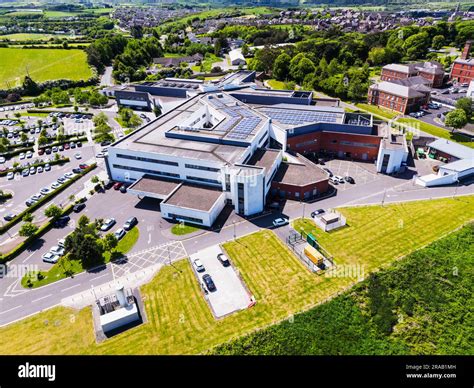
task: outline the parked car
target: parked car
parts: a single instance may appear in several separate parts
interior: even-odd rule
[[[126,193],[127,191],[127,189],[125,185],[122,185],[119,190],[121,193]]]
[[[26,154],[26,158],[32,158],[33,154],[31,151],[28,151]]]
[[[57,246],[53,246],[50,250],[50,253],[60,256],[63,256],[65,254],[65,250],[64,247]]]
[[[79,152],[75,154],[74,157],[79,160],[80,159],[82,158],[81,153]]]
[[[42,257],[43,261],[49,263],[54,264],[58,262],[60,258],[61,257],[50,252],[46,252]]]
[[[200,259],[199,258],[194,260],[193,259],[193,264],[197,272],[205,272],[205,268]]]
[[[13,172],[9,172],[7,175],[7,180],[11,180],[14,179],[14,174]]]
[[[70,149],[70,145],[67,143],[65,144],[63,145],[65,146],[63,146],[65,150],[66,150]]]
[[[138,221],[136,217],[130,217],[125,223],[123,227],[126,231],[127,231],[133,228],[134,226],[138,224]]]
[[[343,177],[339,176],[336,176],[332,177],[336,180],[337,180],[338,183],[345,183],[345,181]]]
[[[328,173],[329,177],[332,177],[333,175],[333,173],[327,168],[323,167],[323,170]]]
[[[208,290],[211,292],[216,290],[216,287],[210,275],[208,274],[204,274],[206,275],[203,275],[202,279],[204,282]]]
[[[217,255],[217,258],[224,267],[226,267],[230,266],[230,262],[226,255],[222,253],[221,253]]]
[[[32,206],[35,202],[29,199],[30,200],[26,200],[25,203],[25,205],[28,207]]]
[[[54,146],[53,148],[52,146],[52,152],[56,153],[57,151],[58,153],[58,147]]]
[[[125,235],[126,233],[124,229],[122,228],[117,229],[114,233],[114,235],[117,239],[118,240],[122,239]]]
[[[105,154],[104,156],[104,153],[100,152],[96,154],[96,158],[104,158]]]
[[[344,180],[347,182],[351,184],[354,184],[355,182],[355,180],[350,176],[346,176],[345,175]]]
[[[110,180],[108,180],[105,184],[104,186],[106,190],[107,190],[113,187],[114,186],[114,182]]]
[[[121,182],[116,182],[113,186],[114,190],[118,190],[122,187],[123,183]]]
[[[332,184],[337,185],[338,183],[338,179],[337,181],[336,177],[332,176],[330,176],[329,180]]]
[[[50,193],[52,191],[49,188],[45,187],[41,189],[40,192],[41,194],[46,195]]]
[[[64,146],[62,145],[61,144],[58,148],[58,150],[62,152],[63,150],[64,152]]]
[[[61,184],[57,182],[53,182],[55,183],[52,183],[51,188],[54,190],[60,187],[61,185]]]
[[[38,155],[40,155],[40,156],[44,154],[45,152],[45,150],[43,149],[39,149],[38,151]]]
[[[38,168],[37,166],[37,173],[42,173],[43,171],[43,167],[39,166]]]
[[[109,140],[105,141],[104,141],[99,144],[102,146],[107,146],[111,144],[111,141],[107,141]]]
[[[46,155],[47,153],[48,155],[52,153],[52,149],[50,148],[46,148],[45,151]]]
[[[62,184],[67,180],[62,177],[59,177],[57,180],[58,183]]]
[[[85,203],[78,203],[73,206],[73,211],[76,213],[80,212],[82,210],[86,207]]]
[[[289,223],[289,220],[285,218],[278,218],[274,220],[273,223],[274,226],[277,227],[283,226]]]
[[[10,213],[8,214],[3,217],[5,221],[10,221],[14,219],[16,215],[14,213]]]
[[[58,228],[61,228],[66,226],[70,220],[70,217],[68,216],[63,216],[59,218],[54,222],[54,226]]]
[[[79,167],[81,169],[87,169],[89,166],[86,164],[80,164]]]
[[[50,171],[51,169],[51,167],[49,163],[48,163],[44,165],[44,170],[46,171]]]
[[[78,174],[82,173],[82,170],[79,168],[73,168],[72,171],[74,174]]]
[[[36,172],[36,167],[32,166],[31,168],[30,166],[29,173],[31,174],[35,174]]]
[[[82,147],[82,142],[78,141],[77,143],[76,141],[76,146],[78,147]]]
[[[324,214],[325,212],[325,210],[323,209],[318,209],[312,212],[311,213],[311,217],[313,218],[318,215]]]
[[[19,159],[23,160],[23,158],[24,160],[26,156],[25,153],[20,153],[19,155]]]
[[[6,158],[4,157],[0,157],[0,164],[2,164],[6,162]]]
[[[104,221],[100,228],[101,231],[108,231],[116,222],[115,218],[105,219]]]
[[[22,172],[22,176],[25,177],[29,175],[29,169],[24,169]]]

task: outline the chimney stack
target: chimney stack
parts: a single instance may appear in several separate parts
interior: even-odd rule
[[[470,51],[472,43],[472,41],[468,40],[470,41],[467,41],[463,50],[461,57],[461,59],[466,60],[469,58]]]

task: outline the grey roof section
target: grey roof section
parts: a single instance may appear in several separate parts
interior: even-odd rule
[[[428,146],[437,150],[453,156],[459,159],[474,159],[474,149],[470,148],[454,142],[444,139],[438,139],[428,144]]]
[[[446,164],[447,165],[440,166],[441,168],[449,170],[456,172],[463,172],[470,169],[474,169],[474,158],[470,158],[472,159],[464,159],[458,160],[454,162]]]
[[[472,66],[474,66],[474,58],[471,58],[465,59],[458,58],[453,62],[457,63],[466,64]]]
[[[163,203],[164,204],[201,211],[209,212],[213,207],[216,202],[220,199],[223,194],[222,190],[215,188],[195,185],[187,183],[183,183],[180,187],[171,194]]]
[[[424,97],[424,94],[418,91],[413,88],[395,83],[386,81],[381,82],[376,84],[371,85],[370,88],[374,90],[378,90],[387,93],[406,98],[413,98]]]
[[[415,64],[410,64],[406,65],[402,64],[388,64],[383,67],[383,69],[400,72],[405,73],[407,74],[416,72],[415,66],[417,65]]]

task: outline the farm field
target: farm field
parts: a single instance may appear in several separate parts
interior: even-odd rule
[[[56,35],[52,34],[30,33],[14,33],[16,34],[0,35],[0,40],[21,41],[26,41],[30,40],[34,41],[39,40],[48,40],[52,38],[58,37],[59,38],[64,38],[68,36]]]
[[[0,88],[14,87],[20,85],[24,77],[28,73],[37,82],[42,82],[47,80],[62,79],[69,79],[74,80],[89,79],[92,75],[92,71],[86,61],[86,56],[85,52],[81,50],[39,49],[30,49],[0,48]]]
[[[279,322],[299,312],[304,311],[333,297],[359,280],[351,277],[332,277],[318,276],[309,272],[271,231],[263,230],[223,245],[257,303],[254,307],[231,315],[221,320],[215,320],[202,296],[188,261],[183,259],[172,266],[165,266],[150,283],[142,287],[142,291],[148,322],[97,345],[93,333],[90,308],[79,311],[63,308],[55,308],[0,329],[0,336],[10,339],[0,344],[0,354],[188,354],[205,353],[214,347],[243,335]],[[371,206],[339,209],[347,218],[349,226],[330,233],[318,232],[311,220],[300,221],[295,225],[314,232],[322,246],[332,254],[338,265],[357,264],[363,268],[366,277],[369,272],[388,266],[401,257],[436,240],[474,218],[474,196],[458,198],[416,202],[383,206]],[[45,328],[46,321],[60,323]]]

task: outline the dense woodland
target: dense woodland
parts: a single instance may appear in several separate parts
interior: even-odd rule
[[[292,319],[213,349],[215,354],[264,355],[398,355],[404,354],[435,355],[474,354],[474,319],[472,313],[474,305],[474,223],[412,254],[385,270],[375,273],[348,292],[320,306],[296,316]]]

